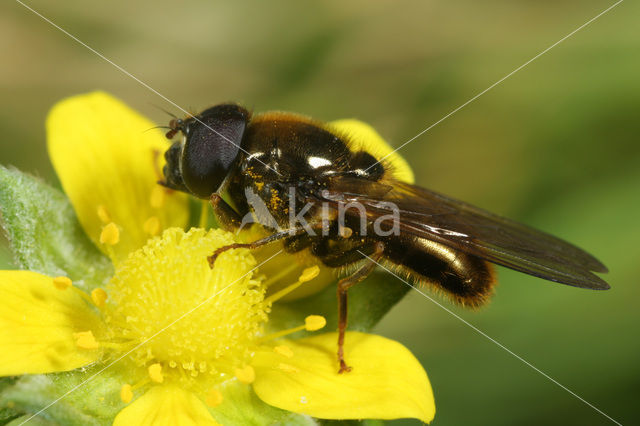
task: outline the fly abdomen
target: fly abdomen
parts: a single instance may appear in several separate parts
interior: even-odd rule
[[[487,262],[475,256],[463,253],[433,241],[411,236],[402,235],[385,238],[384,242],[385,246],[384,258],[421,284],[427,285],[438,291],[443,292],[455,302],[468,307],[478,307],[487,302],[493,291],[496,281],[492,266]]]

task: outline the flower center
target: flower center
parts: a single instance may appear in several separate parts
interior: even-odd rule
[[[176,227],[165,231],[162,236],[149,240],[146,246],[132,254],[117,267],[116,273],[108,285],[109,296],[105,318],[112,334],[110,341],[135,348],[130,355],[134,362],[149,369],[152,381],[162,381],[167,378],[190,382],[192,378],[204,375],[218,383],[232,377],[247,364],[256,345],[257,338],[267,317],[268,302],[264,302],[264,289],[260,281],[253,279],[254,259],[247,250],[229,250],[219,257],[213,270],[208,266],[207,258],[216,248],[234,243],[232,235],[221,230],[192,229],[186,233]]]

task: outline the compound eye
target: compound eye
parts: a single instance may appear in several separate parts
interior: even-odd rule
[[[195,195],[201,198],[208,198],[212,193],[217,192],[234,165],[240,153],[240,146],[249,117],[249,113],[244,108],[230,104],[224,104],[216,106],[204,111],[190,123],[182,153],[181,164],[182,177],[187,188]]]
[[[169,188],[182,191],[187,191],[182,178],[180,168],[180,161],[182,149],[182,145],[181,142],[174,142],[171,146],[165,153],[166,163],[163,168],[163,172],[165,179],[163,185]]]

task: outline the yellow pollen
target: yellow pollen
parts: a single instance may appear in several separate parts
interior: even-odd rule
[[[305,318],[305,329],[308,331],[316,331],[323,328],[326,324],[326,320],[323,316],[315,315],[310,315]]]
[[[162,373],[162,366],[158,363],[157,363],[150,365],[148,368],[148,372],[150,379],[154,382],[158,383],[162,383],[164,379],[164,377]]]
[[[59,290],[65,290],[72,286],[72,281],[68,277],[60,276],[58,277],[53,278],[53,283],[55,287]]]
[[[351,228],[347,227],[342,227],[339,229],[339,233],[341,237],[346,239],[351,237],[353,233],[353,231]]]
[[[127,404],[131,401],[133,397],[132,386],[129,384],[125,384],[121,387],[120,394],[120,399],[121,399],[123,403]]]
[[[163,207],[165,200],[165,189],[158,185],[153,188],[150,197],[150,203],[151,207],[158,209]]]
[[[106,291],[101,288],[97,288],[91,291],[91,298],[94,304],[98,307],[103,307],[108,296],[107,295]]]
[[[289,364],[284,363],[280,363],[278,366],[279,369],[287,373],[295,373],[299,372],[299,369]]]
[[[102,223],[106,224],[112,221],[109,214],[108,211],[104,205],[99,205],[97,208],[97,213],[98,217]]]
[[[120,232],[116,224],[112,222],[108,223],[102,230],[100,236],[100,244],[114,245],[118,243],[120,238]]]
[[[74,333],[73,332],[73,336],[76,340],[76,346],[81,349],[91,350],[99,348],[99,344],[96,340],[91,330],[82,332]]]
[[[160,221],[158,217],[156,216],[151,216],[151,217],[147,219],[143,225],[143,230],[148,234],[152,236],[156,236],[160,231]]]
[[[235,375],[239,381],[246,384],[252,384],[255,380],[255,371],[252,366],[248,365],[242,368],[235,368]]]
[[[280,345],[273,348],[274,352],[287,358],[289,358],[293,357],[293,352],[290,347],[284,345]]]
[[[205,399],[206,404],[210,407],[215,407],[221,404],[223,400],[223,396],[221,392],[220,391],[216,389],[212,389],[207,395]]]

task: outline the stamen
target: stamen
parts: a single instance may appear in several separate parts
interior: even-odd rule
[[[281,345],[273,348],[274,352],[287,358],[289,358],[293,357],[293,352],[290,347],[289,347],[285,345]]]
[[[284,363],[280,363],[278,366],[279,369],[287,373],[295,373],[299,372],[299,369],[289,364]]]
[[[119,230],[116,224],[111,222],[105,226],[102,230],[100,236],[100,244],[114,245],[119,242],[120,234]]]
[[[223,396],[221,392],[220,391],[216,389],[212,389],[207,395],[205,399],[206,404],[210,407],[215,407],[221,404],[223,400]]]
[[[157,236],[160,231],[160,221],[158,217],[156,216],[151,216],[151,217],[147,219],[143,225],[143,230],[148,234],[152,236]]]
[[[153,187],[150,197],[150,203],[151,207],[158,209],[162,208],[164,204],[166,196],[165,189],[158,185]]]
[[[125,384],[121,387],[120,394],[120,398],[122,402],[126,404],[130,403],[133,397],[132,386],[129,384]]]
[[[266,298],[265,299],[265,303],[268,304],[272,303],[280,299],[293,291],[299,287],[300,285],[313,279],[319,275],[320,271],[319,267],[316,265],[304,269],[296,282],[282,289]]]
[[[157,363],[150,365],[148,368],[148,372],[150,379],[154,382],[158,383],[162,383],[164,379],[164,377],[162,373],[162,366],[158,363]]]
[[[76,346],[81,349],[91,350],[96,349],[100,346],[96,340],[91,330],[88,331],[73,333],[73,336],[76,340]]]
[[[300,326],[289,329],[284,330],[274,333],[267,335],[258,340],[262,341],[266,341],[274,339],[297,332],[303,330],[312,331],[316,331],[322,328],[326,325],[326,320],[323,316],[315,315],[310,315],[305,318],[305,324]]]
[[[99,205],[97,208],[97,214],[101,222],[105,224],[111,222],[111,219],[109,214],[108,211],[104,205]]]
[[[248,365],[242,368],[235,368],[235,375],[239,381],[246,384],[252,384],[255,380],[255,371],[252,366]]]
[[[67,277],[63,276],[59,276],[54,278],[53,279],[53,283],[55,287],[59,290],[65,290],[71,287],[72,285],[72,280]]]
[[[94,304],[99,308],[103,307],[105,303],[108,296],[107,295],[106,291],[101,288],[97,288],[91,291],[91,298]]]

